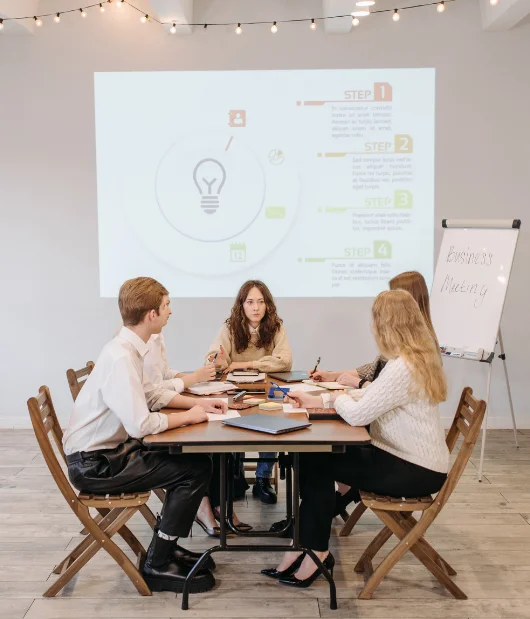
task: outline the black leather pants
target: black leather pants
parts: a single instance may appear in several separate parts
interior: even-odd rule
[[[114,494],[145,491],[160,488],[166,489],[166,498],[162,510],[161,531],[172,536],[185,537],[189,534],[196,512],[208,486],[212,470],[212,464],[210,456],[206,454],[170,454],[168,450],[146,448],[139,440],[130,439],[114,449],[89,452],[80,452],[67,456],[69,478],[74,487],[83,492],[98,494]]]

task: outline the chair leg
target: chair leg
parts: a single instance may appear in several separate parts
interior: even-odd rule
[[[99,524],[103,518],[108,512],[110,510],[106,509],[98,509],[98,514],[92,519],[98,524]],[[87,530],[85,526],[80,532],[81,535],[87,535],[88,533],[88,528]]]
[[[359,595],[359,599],[371,599],[375,591],[383,579],[393,567],[410,549],[411,544],[415,543],[415,535],[413,531],[405,535],[404,532],[394,520],[391,525],[385,520],[393,520],[389,517],[387,512],[383,512],[379,510],[373,510],[389,529],[400,529],[400,534],[398,535],[397,531],[392,531],[401,538],[400,542],[393,548],[376,569],[367,581]]]
[[[457,571],[448,564],[430,544],[424,538],[420,538],[417,543],[426,553],[429,557],[443,568],[449,576],[453,576],[457,574]],[[407,526],[415,526],[418,522],[411,513],[405,511],[402,515],[404,519],[408,522]]]
[[[355,508],[351,515],[348,517],[347,521],[340,531],[339,536],[344,537],[349,536],[353,528],[367,508],[361,501]]]
[[[149,588],[141,575],[127,556],[110,538],[119,531],[139,508],[133,507],[119,510],[119,515],[103,525],[107,528],[102,529],[93,522],[85,522],[92,540],[81,554],[43,595],[47,597],[54,597],[90,559],[102,548],[107,551],[124,571],[133,583],[141,595],[151,595]]]
[[[161,488],[157,488],[159,489],[154,489],[153,492],[159,499],[162,503],[164,503],[166,494],[165,490]]]
[[[391,538],[392,534],[389,528],[385,526],[376,536],[364,552],[355,567],[354,570],[359,573],[365,572],[367,562],[372,560],[385,543]]]
[[[157,523],[157,520],[155,516],[148,506],[145,504],[138,509],[146,521],[153,530],[154,530]]]

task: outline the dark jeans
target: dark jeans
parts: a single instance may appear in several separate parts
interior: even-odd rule
[[[310,453],[300,455],[300,492],[302,501],[300,508],[300,541],[303,546],[318,551],[327,551],[328,547],[335,506],[335,481],[341,482],[359,490],[396,497],[411,497],[428,495],[439,491],[446,479],[446,474],[433,471],[406,461],[378,448],[371,446],[349,447],[344,454]]]
[[[83,492],[98,494],[115,494],[146,491],[161,488],[166,489],[166,496],[162,511],[160,531],[172,536],[185,537],[189,534],[196,512],[205,493],[211,476],[212,466],[211,458],[206,454],[174,455],[163,449],[151,450],[135,439],[130,439],[114,449],[89,452],[80,452],[67,456],[69,477],[74,487]]]

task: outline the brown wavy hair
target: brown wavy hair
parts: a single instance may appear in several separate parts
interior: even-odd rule
[[[387,359],[394,359],[400,357],[404,359],[412,375],[415,389],[412,391],[434,403],[445,402],[447,395],[447,386],[441,358],[440,352],[417,303],[410,293],[400,289],[382,292],[376,297],[372,309],[372,325],[376,341],[380,351]]]
[[[411,294],[416,301],[428,327],[438,347],[438,340],[431,320],[429,294],[424,277],[419,272],[413,271],[408,271],[400,274],[391,279],[389,283],[390,290],[404,290]]]
[[[259,338],[257,344],[257,348],[267,348],[272,344],[275,336],[283,322],[278,316],[275,303],[271,293],[267,286],[262,281],[256,280],[249,280],[242,285],[239,291],[232,309],[230,317],[226,320],[236,351],[241,353],[248,348],[250,341],[250,333],[248,320],[244,312],[244,303],[251,289],[255,287],[262,293],[266,306],[266,312],[259,326]]]

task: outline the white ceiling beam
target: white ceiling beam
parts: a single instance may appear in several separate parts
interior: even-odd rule
[[[157,14],[160,21],[164,22],[168,22],[167,31],[172,23],[176,23],[176,34],[185,35],[193,34],[193,27],[189,24],[193,24],[193,0],[149,0]]]
[[[322,16],[344,15],[348,15],[348,17],[326,20],[324,22],[324,29],[327,34],[342,34],[349,33],[352,28],[352,19],[350,15],[355,9],[356,4],[355,0],[322,0]]]
[[[530,14],[530,0],[500,0],[496,6],[491,6],[489,0],[479,0],[481,9],[482,21],[482,26],[485,31],[507,31],[514,27],[526,17]]]
[[[12,17],[31,16],[38,14],[38,8],[39,0],[17,0],[17,3],[10,0],[0,0],[0,18],[5,19]],[[4,22],[4,28],[0,34],[1,36],[12,35],[29,35],[33,34],[36,28],[33,19],[25,20],[9,20]]]

